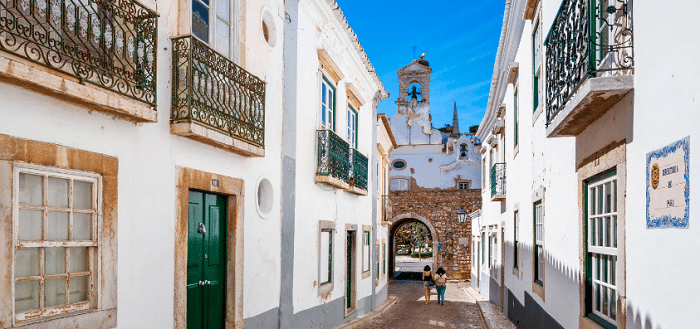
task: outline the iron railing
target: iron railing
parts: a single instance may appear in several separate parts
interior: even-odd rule
[[[318,130],[317,135],[318,143],[317,148],[318,158],[317,175],[322,176],[330,176],[348,182],[349,180],[351,164],[350,161],[350,149],[349,145],[346,141],[330,130]]]
[[[386,222],[386,221],[390,221],[393,217],[393,210],[391,201],[389,195],[382,195],[382,200],[381,198],[382,206],[382,220]]]
[[[556,115],[565,105],[568,100],[588,78],[618,75],[627,75],[633,73],[634,63],[633,46],[632,5],[633,0],[564,0],[545,41],[546,51],[546,109],[547,123],[551,122]]]
[[[265,114],[265,82],[242,68],[195,37],[190,35],[173,38],[173,88],[171,118],[172,123],[194,121],[224,133],[230,136],[264,148]]]
[[[353,181],[354,186],[367,191],[368,177],[368,158],[354,148],[353,147],[350,151],[350,161],[351,165],[350,172],[349,176]]]
[[[150,104],[155,111],[156,103],[156,78],[157,14],[133,0],[0,0],[0,49],[38,64],[63,72],[80,80]]]
[[[499,195],[506,195],[506,163],[497,163],[492,166],[491,171],[490,179],[491,189],[491,196],[493,197]]]

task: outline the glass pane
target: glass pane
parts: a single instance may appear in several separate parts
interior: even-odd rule
[[[89,271],[89,247],[73,247],[69,248],[70,258],[70,273],[84,272]]]
[[[605,211],[606,213],[610,213],[611,211],[611,203],[612,199],[611,192],[611,183],[609,182],[605,184]]]
[[[31,281],[24,281],[16,282],[15,287],[15,312],[22,312],[31,310],[35,310],[39,308],[39,280],[33,280]]]
[[[54,248],[44,248],[44,254],[45,258],[44,271],[45,275],[49,275],[66,273],[65,254],[65,248],[61,247],[56,247]]]
[[[69,180],[60,178],[52,177],[48,177],[48,206],[57,207],[68,208],[68,194]]]
[[[73,240],[92,240],[92,214],[80,213],[73,213]]]
[[[607,255],[602,255],[601,257],[602,271],[603,269],[601,276],[601,281],[605,282],[609,282],[608,274],[608,268],[609,264],[608,257]]]
[[[73,190],[73,208],[80,209],[92,209],[92,183],[79,181],[74,181]]]
[[[609,217],[604,217],[605,227],[605,247],[611,247],[611,218]]]
[[[330,243],[330,237],[331,233],[326,231],[321,231],[321,240],[320,263],[320,279],[322,283],[330,281],[330,265],[329,261],[330,247],[329,249]]]
[[[23,248],[16,251],[15,254],[15,271],[14,276],[16,277],[39,276],[39,248]]]
[[[33,210],[19,209],[19,230],[18,234],[21,241],[35,241],[42,240],[43,222],[43,211],[39,210]]]
[[[216,23],[216,50],[228,57],[229,55],[230,25],[223,21],[217,18]]]
[[[601,310],[601,286],[597,284],[595,285],[596,291],[595,295],[596,294],[595,308],[599,313]]]
[[[617,181],[615,180],[613,181],[612,190],[613,196],[612,207],[612,211],[615,212],[617,211]]]
[[[591,246],[597,246],[597,241],[596,236],[597,238],[596,231],[596,218],[591,218],[590,222],[591,230],[589,239],[591,242]]]
[[[615,290],[611,290],[611,306],[610,315],[611,319],[615,320],[616,318],[616,310],[617,302],[616,304],[617,299],[616,296],[616,292]]]
[[[34,175],[30,174],[20,173],[19,176],[19,203],[22,205],[43,205],[43,199],[42,176]]]
[[[613,237],[613,247],[616,248],[617,248],[617,216],[612,216],[612,221],[613,231],[612,233]]]
[[[602,214],[603,210],[603,186],[601,185],[597,187],[597,194],[597,214]]]
[[[601,266],[601,258],[600,254],[595,256],[596,260],[596,278],[599,282],[601,279],[601,275],[602,271]]]
[[[603,237],[604,227],[603,218],[600,218],[597,220],[598,224],[598,241],[597,245],[599,246],[603,246],[604,244]]]
[[[217,15],[225,21],[230,23],[230,0],[218,0],[214,3],[217,9]]]
[[[610,269],[611,273],[610,284],[612,285],[616,285],[616,256],[610,256],[611,264]]]
[[[66,303],[65,298],[66,280],[65,276],[60,278],[56,278],[46,279],[44,282],[45,303],[45,307],[53,307],[63,305]]]
[[[68,240],[68,224],[69,212],[62,212],[48,211],[48,240]]]
[[[603,304],[602,309],[602,313],[605,315],[609,315],[609,309],[608,292],[608,288],[606,287],[602,287],[602,294],[603,292],[602,298],[602,302]]]
[[[590,203],[589,212],[589,216],[594,215],[596,215],[596,193],[595,195],[596,190],[595,188],[591,188],[590,190],[589,188],[590,198]]]
[[[78,276],[74,277],[71,277],[69,281],[69,291],[70,295],[69,300],[70,304],[77,303],[81,302],[88,301],[89,291],[89,276]]]
[[[192,3],[193,14],[192,19],[192,31],[195,36],[199,38],[206,43],[208,43],[209,27],[209,9],[203,4],[199,1],[195,0]]]

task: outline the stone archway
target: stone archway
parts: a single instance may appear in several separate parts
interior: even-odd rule
[[[394,257],[396,250],[394,235],[397,229],[403,225],[410,222],[418,222],[427,227],[431,235],[433,243],[433,262],[431,265],[431,269],[435,272],[435,261],[437,257],[436,251],[438,250],[437,245],[440,240],[439,235],[437,231],[432,224],[432,223],[425,218],[417,214],[411,213],[406,213],[394,217],[390,220],[391,224],[389,230],[389,260],[388,264],[390,277],[394,276],[395,261]]]

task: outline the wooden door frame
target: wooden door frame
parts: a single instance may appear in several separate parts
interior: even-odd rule
[[[187,328],[187,266],[188,244],[188,217],[189,191],[194,190],[227,196],[227,210],[226,269],[226,308],[225,312],[226,328],[243,328],[243,218],[244,184],[243,180],[235,178],[201,171],[189,168],[178,167],[177,194],[176,206],[177,214],[175,235],[174,302],[174,311],[175,329]]]

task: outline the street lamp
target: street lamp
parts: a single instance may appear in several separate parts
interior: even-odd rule
[[[467,212],[465,211],[463,206],[460,206],[460,210],[456,211],[457,215],[458,223],[464,223],[466,222]]]

